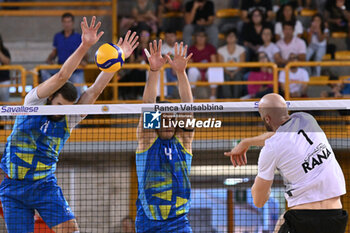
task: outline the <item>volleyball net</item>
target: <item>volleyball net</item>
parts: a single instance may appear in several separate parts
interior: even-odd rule
[[[12,140],[11,146],[22,145],[28,152],[16,153],[16,161],[8,166],[7,176],[14,179],[27,179],[38,180],[46,177],[52,169],[56,169],[55,175],[67,201],[78,222],[81,232],[132,232],[137,211],[136,202],[138,195],[137,165],[135,155],[138,146],[137,127],[142,127],[145,132],[175,127],[193,128],[192,152],[193,156],[190,174],[191,192],[190,210],[188,216],[193,232],[238,232],[242,233],[273,232],[278,219],[286,209],[286,203],[284,197],[285,188],[281,176],[276,172],[270,198],[263,208],[255,208],[250,190],[257,173],[257,161],[261,147],[251,147],[247,153],[248,165],[234,168],[229,158],[224,156],[224,152],[229,151],[244,138],[260,135],[267,131],[259,115],[257,102],[236,102],[229,103],[143,104],[51,106],[1,106],[0,111],[1,122],[0,129],[0,149],[2,153],[11,149],[7,141]],[[350,172],[350,100],[329,100],[325,101],[288,101],[288,108],[291,112],[302,111],[307,112],[314,116],[325,133],[342,168],[349,188]],[[50,160],[34,157],[39,150],[60,151],[58,144],[64,146],[58,156],[59,161],[56,168],[50,165]],[[56,123],[66,121],[56,121],[53,127],[49,121],[64,115],[79,120],[79,116],[87,115],[74,129],[69,135],[69,125]],[[161,187],[165,181],[161,170],[153,178],[151,187]],[[171,213],[160,209],[151,210],[152,215],[165,218]],[[155,198],[171,201],[172,196],[163,189],[164,193],[156,194]],[[350,210],[350,195],[344,195],[342,199],[344,209]],[[36,212],[36,228],[44,226],[40,219],[40,213]],[[6,232],[3,218],[0,219],[0,232]],[[181,205],[189,201],[175,202],[177,210],[181,211]],[[63,145],[62,141],[69,136],[67,142]],[[34,147],[38,142],[46,144]],[[13,127],[22,123],[23,127]],[[58,154],[49,154],[55,158]],[[3,161],[3,163],[12,163],[12,161]],[[14,137],[14,133],[21,136]],[[17,224],[21,224],[20,217]]]

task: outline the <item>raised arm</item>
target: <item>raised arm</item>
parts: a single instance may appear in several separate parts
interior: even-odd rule
[[[264,146],[265,144],[265,140],[266,140],[274,135],[274,132],[268,132],[261,135],[249,138],[244,139],[236,146],[229,152],[225,152],[224,155],[227,156],[231,157],[231,161],[234,167],[239,166],[246,165],[247,163],[246,153],[248,150],[250,146]]]
[[[153,43],[149,43],[150,53],[146,50],[146,52],[150,67],[149,76],[147,82],[145,86],[143,97],[143,102],[146,103],[154,103],[156,102],[157,92],[158,81],[160,73],[159,71],[161,68],[166,62],[166,58],[164,58],[161,54],[162,42],[160,39],[158,45],[156,40],[154,40]]]
[[[158,81],[160,73],[159,71],[166,62],[166,58],[164,58],[161,54],[162,41],[160,39],[157,46],[157,40],[155,40],[149,44],[150,53],[146,48],[145,50],[149,63],[150,67],[149,76],[147,82],[145,86],[143,97],[143,103],[156,103],[157,91]],[[156,137],[157,135],[155,131],[150,129],[146,130],[143,128],[143,116],[141,115],[139,123],[137,129],[136,133],[138,141],[138,146],[137,151],[142,151],[150,146]]]
[[[78,104],[93,104],[97,99],[114,76],[115,72],[110,73],[104,72],[102,71],[98,76],[93,85],[88,88],[81,96],[78,102]],[[121,37],[118,42],[118,46],[123,50],[125,58],[126,59],[130,56],[137,46],[138,46],[139,42],[137,42],[138,38],[140,38],[136,35],[136,31],[131,34],[131,31],[128,31],[124,39],[124,41]]]
[[[103,32],[96,34],[101,25],[101,22],[99,22],[95,25],[96,18],[97,17],[93,16],[90,26],[89,26],[85,17],[81,23],[82,35],[82,41],[80,45],[77,49],[65,62],[61,68],[59,72],[54,75],[49,79],[37,87],[37,94],[39,98],[46,98],[52,95],[66,83],[80,63],[83,58],[90,47],[96,43],[100,38],[103,34]]]
[[[185,70],[188,62],[191,58],[193,54],[189,54],[186,58],[187,50],[187,44],[184,48],[182,41],[179,47],[177,42],[175,45],[175,52],[174,57],[172,60],[168,54],[166,57],[173,70],[175,71],[178,79],[178,86],[181,102],[186,103],[193,103],[193,97],[190,84]],[[180,140],[183,144],[186,149],[192,154],[192,143],[194,136],[194,128],[184,128],[182,129],[177,129],[176,135]],[[185,120],[193,117],[193,113],[182,113],[187,116],[181,117],[177,117]]]

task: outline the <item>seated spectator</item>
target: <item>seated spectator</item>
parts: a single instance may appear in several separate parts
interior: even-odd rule
[[[143,49],[148,48],[150,40],[150,33],[151,29],[149,27],[145,27],[141,29],[140,34],[139,45],[135,50],[129,59],[129,63],[133,63],[146,64],[147,60],[146,54],[145,54]],[[126,71],[128,72],[118,81],[121,82],[146,82],[146,69],[131,69]],[[119,87],[121,97],[124,99],[142,99],[143,92],[144,88],[143,86],[135,86],[131,87]]]
[[[237,44],[237,33],[235,29],[232,29],[226,32],[226,39],[227,45],[223,46],[218,49],[218,56],[219,62],[232,63],[241,62],[245,62],[245,48]],[[240,67],[225,67],[224,70],[224,81],[242,81],[243,75]],[[242,93],[242,87],[238,85],[223,85],[222,88],[222,96],[225,98],[237,98],[241,97]]]
[[[349,32],[349,28],[350,26],[349,21],[350,13],[347,11],[350,10],[345,2],[345,0],[328,0],[326,4],[325,11],[324,13],[325,19],[331,32]]]
[[[304,31],[302,23],[298,20],[296,19],[295,10],[292,4],[288,3],[282,6],[279,11],[276,24],[275,25],[275,33],[276,41],[277,41],[284,38],[283,30],[282,25],[283,27],[283,22],[289,22],[293,23],[294,27],[294,36],[301,37]]]
[[[292,5],[294,9],[297,9],[298,11],[304,8],[309,9],[322,9],[323,12],[324,2],[327,0],[279,0],[277,1],[278,5],[283,5],[287,3]]]
[[[124,34],[128,29],[132,27],[135,28],[132,30],[135,30],[140,31],[139,27],[144,27],[143,23],[144,24],[148,25],[153,33],[157,33],[158,29],[157,25],[158,21],[158,19],[155,13],[155,8],[153,4],[152,0],[136,0],[131,2],[133,2],[133,4],[131,14],[132,18],[122,18],[120,28],[121,26],[121,34]]]
[[[306,59],[309,62],[314,55],[314,61],[322,61],[323,56],[326,54],[327,45],[327,41],[329,30],[325,27],[325,23],[321,14],[315,14],[312,19],[311,27],[308,30],[308,41],[309,45],[307,49],[307,52]],[[313,71],[311,76],[320,76],[321,74],[321,67],[316,67],[315,71],[314,73]]]
[[[340,98],[342,97],[349,98],[350,96],[350,84],[348,83],[343,83],[341,84],[332,84],[330,85],[332,89],[328,92],[329,91],[324,91],[321,93],[321,97],[325,98],[330,97]],[[348,81],[350,81],[350,78],[349,78],[345,80]]]
[[[271,84],[249,84],[248,87],[248,96],[243,97],[246,98],[262,98],[265,94],[272,93],[273,91],[273,85]],[[273,73],[271,68],[262,66],[258,72],[254,71],[250,72],[248,77],[248,81],[273,81]],[[262,63],[269,62],[269,58],[265,52],[259,52],[258,55],[258,61]]]
[[[54,64],[57,56],[58,59],[58,64],[63,64],[69,57],[79,46],[81,42],[81,35],[74,31],[74,16],[70,13],[64,13],[61,17],[61,21],[63,30],[55,34],[53,42],[53,49],[49,55],[46,61],[49,64]],[[72,83],[81,84],[85,83],[84,76],[84,71],[81,69],[76,69],[73,73],[70,79],[69,79]],[[41,81],[43,82],[50,78],[53,75],[59,71],[55,69],[56,70],[42,70],[41,75]],[[84,66],[88,64],[88,59],[86,55],[79,65]],[[77,88],[79,96],[82,92],[84,87],[80,86]]]
[[[289,80],[292,81],[301,81],[308,82],[309,80],[309,75],[307,71],[305,69],[296,67],[292,67],[290,70],[289,75]],[[307,89],[307,84],[294,83],[290,83],[289,88],[291,98],[292,97],[306,97]],[[285,80],[285,71],[281,71],[279,75],[279,83],[281,84],[281,88],[284,93],[285,91],[285,84],[284,86]],[[292,53],[289,56],[289,62],[298,61],[298,57],[296,54]]]
[[[273,36],[271,28],[267,27],[263,29],[262,34],[263,45],[259,47],[258,52],[263,52],[267,54],[269,61],[273,62],[280,63],[282,58],[281,57],[280,49],[278,48],[276,44],[272,42]]]
[[[242,0],[241,11],[241,17],[244,22],[247,23],[249,22],[249,15],[256,9],[260,9],[266,19],[266,21],[270,21],[269,22],[273,20],[272,1],[270,0],[244,0],[243,2]]]
[[[195,43],[188,50],[188,54],[193,53],[193,55],[190,62],[201,63],[205,63],[216,62],[216,48],[212,45],[207,42],[207,37],[204,30],[198,30],[195,34]],[[202,81],[206,81],[215,80],[215,73],[211,71],[216,68],[200,69],[194,67],[188,68],[188,78],[190,82]],[[216,96],[217,85],[211,85],[210,87],[211,89],[210,98],[215,100]],[[191,85],[192,89],[192,92],[198,94],[194,91],[195,85]]]
[[[344,82],[341,86],[341,92],[342,96],[349,98],[350,96],[350,84],[348,83],[345,84]],[[345,81],[350,81],[350,78],[349,78]]]
[[[171,30],[169,30],[165,32],[165,37],[164,41],[162,45],[162,49],[161,53],[162,55],[169,54],[170,52],[171,56],[173,56],[175,52],[176,32]],[[172,68],[168,68],[165,70],[166,78],[167,82],[177,82],[177,78],[176,74],[173,70]],[[177,87],[175,86],[167,86],[167,97],[170,98],[176,98],[178,95]]]
[[[186,3],[185,9],[185,26],[183,30],[183,37],[184,43],[190,46],[192,44],[192,40],[193,32],[197,30],[198,27],[202,27],[205,28],[206,33],[208,36],[208,42],[217,48],[218,42],[218,36],[219,32],[217,27],[214,21],[215,17],[214,4],[212,1],[206,0],[193,0]]]
[[[183,19],[181,18],[164,18],[163,14],[171,12],[181,12],[182,10],[182,0],[158,0],[159,4],[158,5],[158,15],[159,27],[164,31],[172,30],[175,31],[182,31],[183,25]]]
[[[11,61],[11,59],[9,51],[4,45],[1,35],[0,36],[0,65],[9,65]],[[10,71],[8,70],[0,70],[0,85],[8,85],[11,83],[10,80]],[[9,100],[9,87],[0,87],[0,102],[8,102]]]
[[[306,57],[306,46],[305,42],[301,39],[297,37],[294,36],[294,26],[292,22],[284,22],[283,25],[283,30],[284,38],[279,40],[276,44],[279,48],[281,52],[281,56],[282,58],[279,64],[281,66],[287,65],[290,54],[292,53],[296,54],[299,61],[305,61]]]
[[[261,38],[262,32],[264,27],[272,27],[270,23],[265,22],[265,19],[263,13],[259,8],[253,10],[249,16],[249,22],[244,24],[243,26],[241,35],[244,46],[247,48],[248,57],[247,60],[250,61],[254,60],[254,58],[258,49],[263,43],[262,36]]]

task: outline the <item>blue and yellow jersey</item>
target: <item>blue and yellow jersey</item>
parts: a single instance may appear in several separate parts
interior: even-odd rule
[[[142,211],[150,220],[164,220],[188,213],[190,206],[190,184],[189,177],[192,159],[192,155],[186,150],[177,137],[174,137],[169,140],[163,140],[158,137],[148,149],[142,152],[136,153],[136,165],[138,180],[138,189],[137,212],[141,215]]]
[[[66,117],[61,121],[56,122],[51,120],[46,116],[17,116],[12,132],[7,141],[4,153],[1,160],[0,166],[10,179],[31,180],[39,180],[51,175],[55,172],[59,154],[70,135],[70,132]]]

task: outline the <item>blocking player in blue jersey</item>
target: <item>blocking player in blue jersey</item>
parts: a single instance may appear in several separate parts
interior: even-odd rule
[[[34,214],[36,210],[51,229],[56,232],[68,233],[79,232],[75,217],[63,195],[61,188],[57,184],[55,173],[59,155],[72,130],[85,116],[80,115],[76,116],[68,116],[17,116],[11,135],[8,138],[0,166],[6,175],[0,186],[0,195],[7,229],[9,233],[25,233],[34,231]],[[90,26],[84,16],[81,26],[82,32],[82,41],[79,47],[65,62],[59,72],[28,93],[25,99],[24,105],[69,105],[74,104],[77,98],[77,89],[68,80],[90,47],[96,43],[104,33],[98,31],[101,23],[94,24],[97,18],[93,17]],[[101,72],[92,86],[87,89],[78,100],[76,104],[93,104],[115,74]],[[129,31],[124,38],[119,40],[118,44],[124,52],[126,59],[138,45],[136,34]]]
[[[192,143],[194,135],[193,129],[185,128],[176,128],[144,129],[142,116],[137,130],[138,146],[136,154],[136,165],[138,180],[138,197],[137,202],[136,231],[153,233],[160,232],[192,232],[187,216],[190,206],[190,183],[189,179],[192,157]],[[186,56],[187,46],[180,45],[176,44],[174,57],[172,60],[168,55],[162,56],[161,51],[162,42],[157,43],[155,40],[150,46],[150,53],[148,57],[150,65],[149,77],[145,89],[143,97],[144,103],[155,103],[156,99],[159,74],[159,69],[168,61],[177,76],[179,92],[182,102],[189,103],[193,102],[193,98],[190,85],[185,70],[188,62],[192,55]],[[162,119],[168,120],[180,120],[168,113],[161,115]]]

